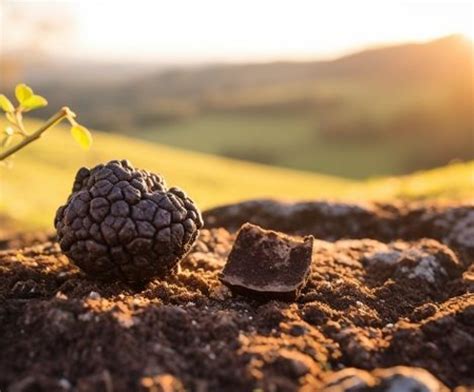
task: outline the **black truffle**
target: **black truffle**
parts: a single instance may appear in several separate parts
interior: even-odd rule
[[[177,188],[167,189],[164,179],[160,176],[144,170],[135,169],[127,160],[118,161],[114,160],[90,169],[82,168],[77,172],[72,191],[66,204],[58,209],[55,219],[55,226],[61,248],[71,261],[88,274],[101,279],[120,279],[132,282],[142,282],[171,271],[189,250],[194,242],[203,223],[200,213],[193,201],[181,190]]]

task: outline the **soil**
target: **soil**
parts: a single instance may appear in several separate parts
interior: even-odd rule
[[[359,205],[312,202],[292,204],[260,200],[210,210],[204,214],[205,226],[192,250],[182,262],[180,271],[164,280],[156,279],[141,286],[101,282],[90,279],[67,260],[52,237],[43,233],[5,238],[0,243],[5,250],[0,252],[0,391],[7,391],[252,391],[423,391],[470,390],[474,385],[474,205],[421,204]],[[310,276],[299,297],[293,301],[270,300],[254,295],[234,295],[219,279],[235,237],[235,232],[245,221],[296,236],[315,235]]]

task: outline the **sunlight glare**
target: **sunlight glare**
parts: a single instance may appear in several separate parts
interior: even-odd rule
[[[251,59],[261,60],[284,58],[330,57],[363,47],[395,42],[427,40],[454,33],[460,33],[473,38],[472,4],[468,2],[438,2],[368,1],[350,2],[278,1],[252,1],[226,2],[211,0],[192,2],[178,0],[173,2],[157,1],[125,1],[121,2],[105,1],[82,1],[76,3],[80,35],[80,47],[91,56],[110,56],[114,58],[129,58],[131,55],[140,60],[200,61],[205,60],[235,61]]]

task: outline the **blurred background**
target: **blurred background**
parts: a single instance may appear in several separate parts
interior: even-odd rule
[[[67,196],[76,166],[109,158],[135,158],[136,163],[172,176],[173,182],[191,189],[204,207],[252,196],[279,197],[419,198],[443,196],[450,198],[472,196],[474,145],[473,98],[473,61],[474,11],[472,1],[274,1],[104,1],[26,1],[0,0],[0,92],[9,94],[17,83],[24,82],[49,99],[49,107],[34,114],[45,119],[63,105],[69,105],[97,138],[91,153],[78,152],[59,131],[17,155],[13,168],[1,168],[0,213],[45,225],[56,201]],[[36,187],[54,186],[56,196],[31,190],[36,180]]]

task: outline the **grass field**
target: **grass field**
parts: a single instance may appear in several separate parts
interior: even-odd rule
[[[406,149],[416,148],[404,139],[392,140],[385,138],[378,138],[372,141],[364,140],[357,142],[350,140],[346,142],[325,140],[321,135],[315,115],[285,112],[280,114],[250,114],[246,113],[236,114],[229,113],[213,114],[205,114],[191,119],[158,126],[134,134],[146,140],[190,150],[247,160],[284,167],[357,179],[403,172],[404,168],[404,159],[407,154]]]
[[[432,197],[461,199],[473,196],[474,178],[474,163],[457,164],[431,171],[400,177],[374,179],[366,181],[351,181],[340,178],[277,168],[186,151],[120,136],[94,132],[94,145],[90,152],[84,152],[77,147],[65,128],[57,127],[44,137],[16,155],[7,166],[0,166],[0,215],[14,221],[23,229],[41,227],[51,228],[55,209],[65,201],[70,190],[76,170],[81,166],[89,166],[112,159],[128,159],[136,166],[164,174],[169,185],[178,185],[187,191],[203,209],[221,204],[252,198],[267,197],[292,200],[320,198],[354,200],[383,200],[397,198],[421,198]],[[36,123],[29,123],[30,128],[34,129]]]

